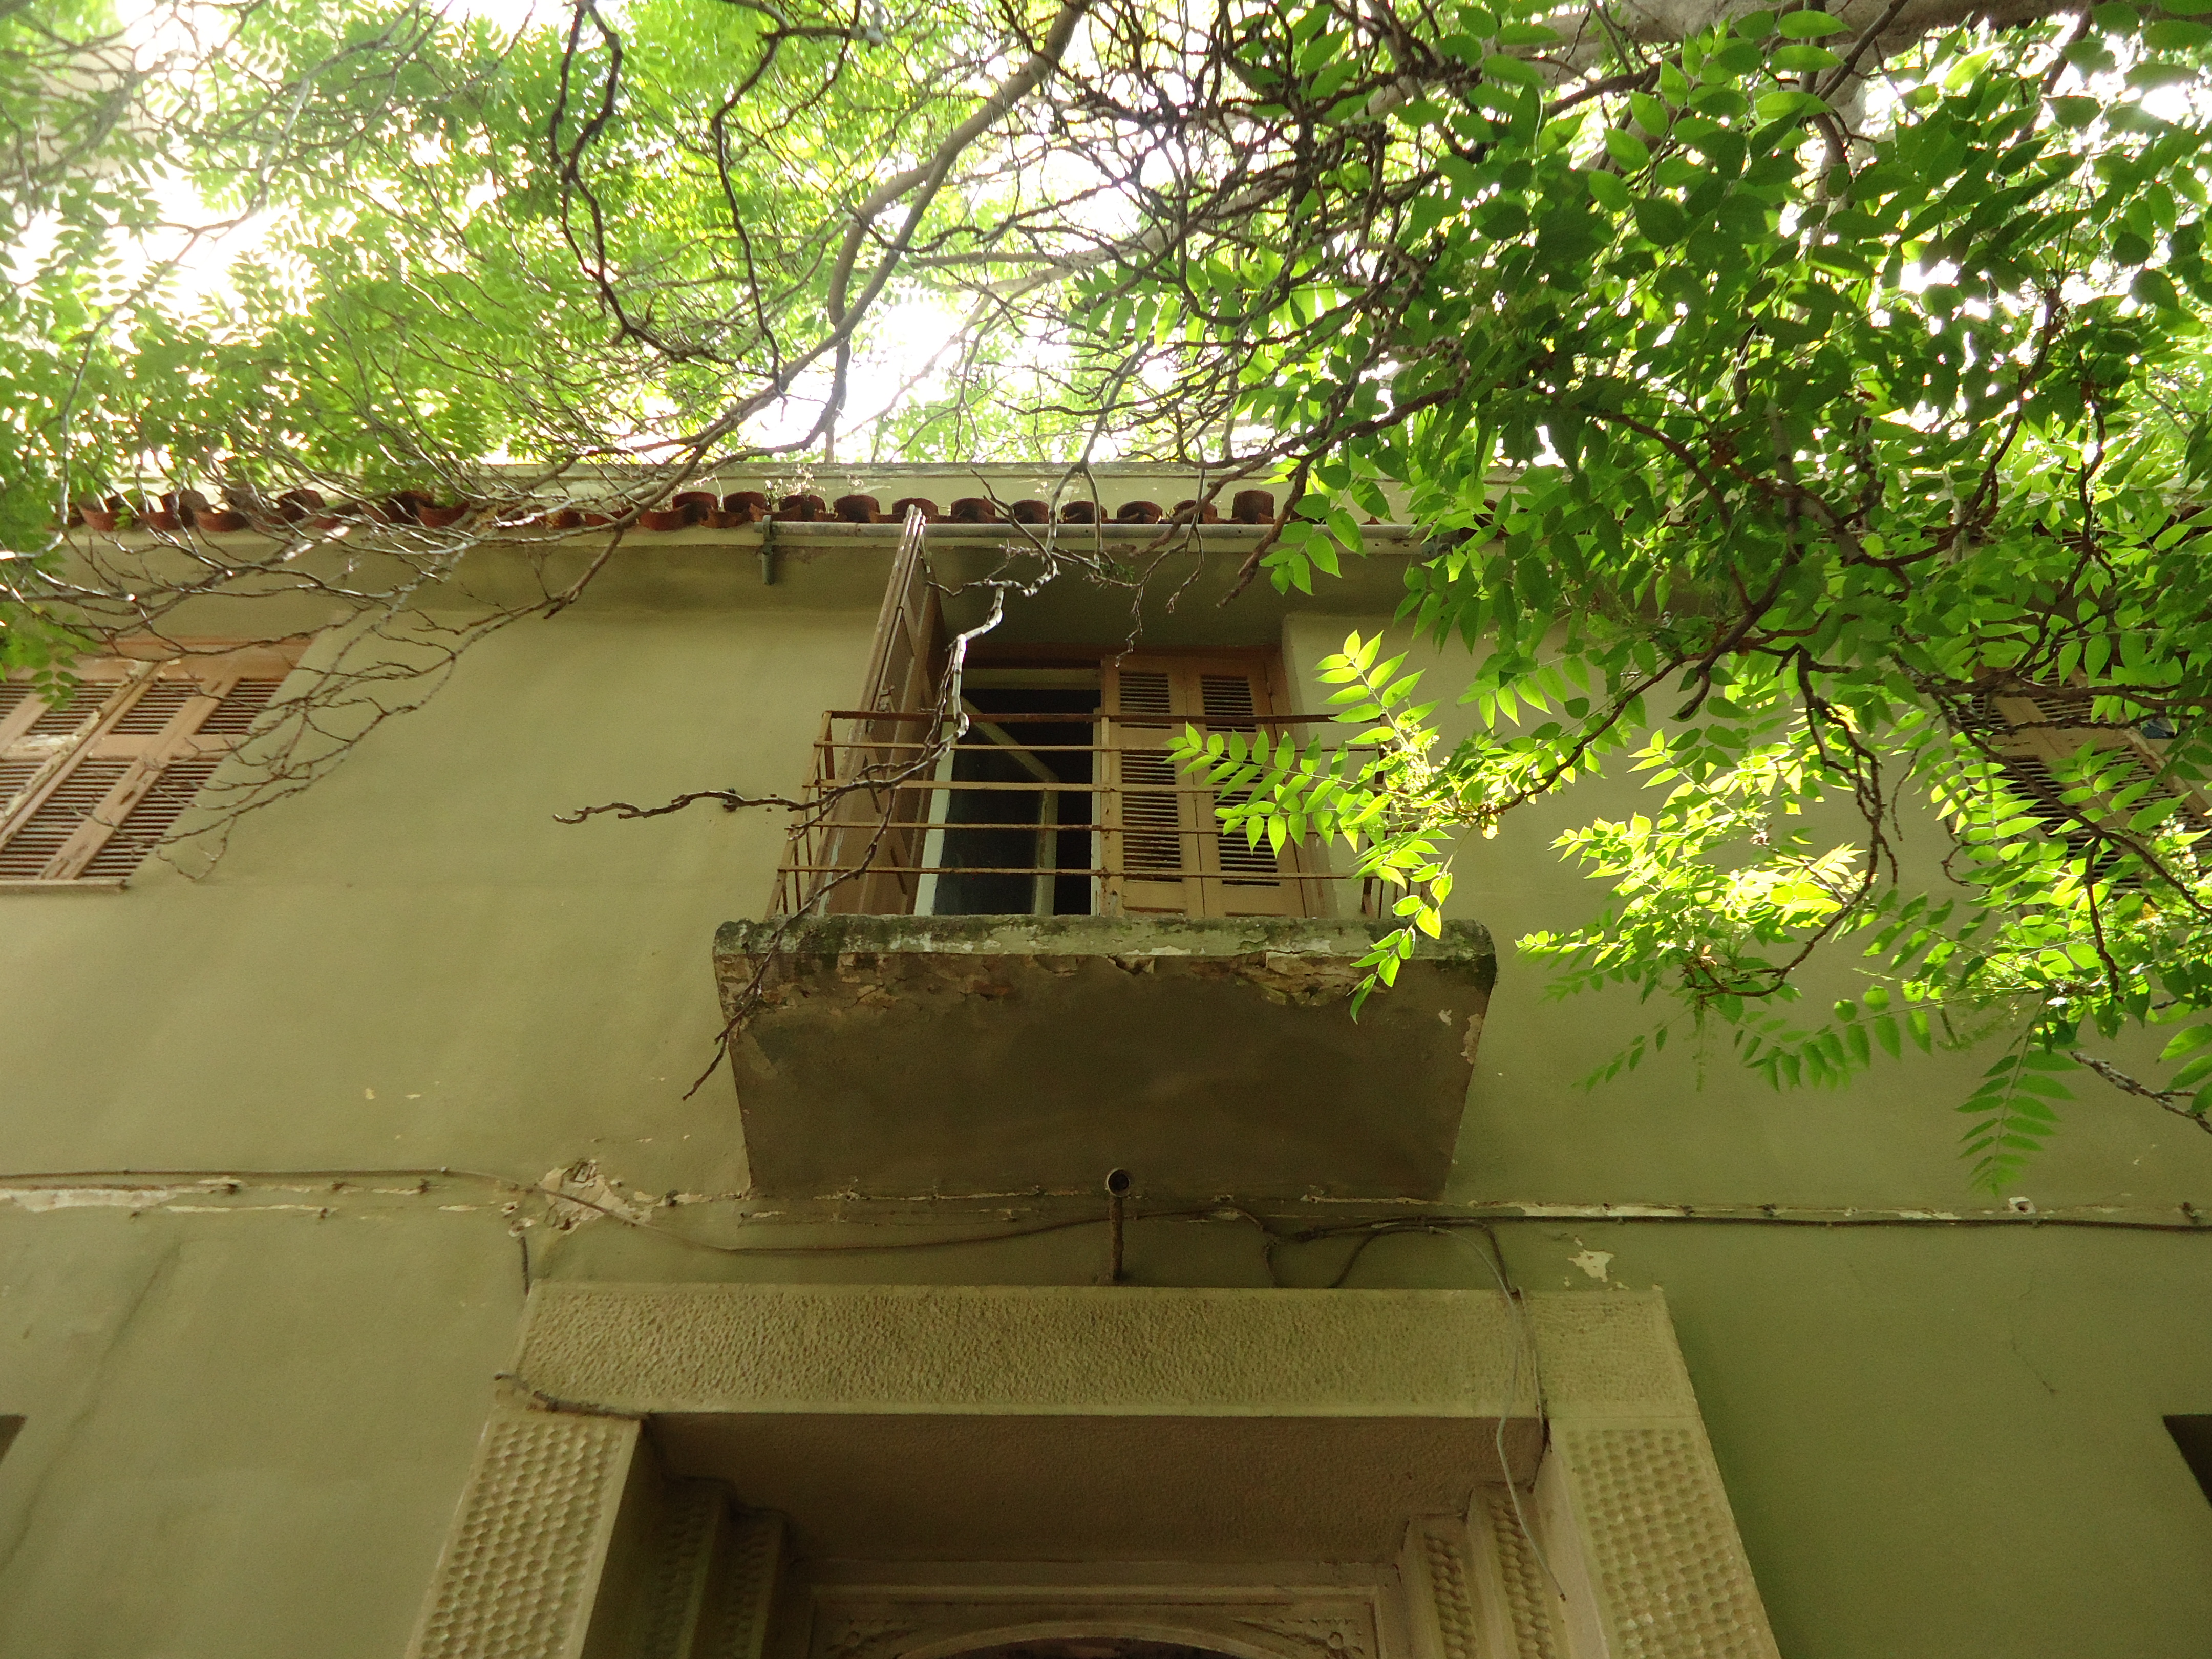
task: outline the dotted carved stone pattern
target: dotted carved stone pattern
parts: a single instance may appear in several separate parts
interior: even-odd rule
[[[1464,1543],[1455,1528],[1432,1526],[1424,1530],[1424,1559],[1432,1602],[1436,1613],[1444,1659],[1478,1659],[1477,1622],[1467,1571]]]
[[[782,1523],[779,1517],[770,1514],[750,1513],[738,1515],[734,1523],[727,1572],[728,1594],[724,1617],[708,1651],[710,1659],[760,1659],[768,1635],[768,1623],[781,1559]]]
[[[1611,1606],[1616,1659],[1778,1659],[1717,1472],[1698,1435],[1688,1425],[1563,1430],[1560,1435],[1583,1521],[1591,1565]]]
[[[702,1602],[728,1497],[717,1481],[683,1480],[670,1483],[657,1537],[652,1592],[642,1611],[643,1626],[637,1649],[641,1659],[689,1659],[697,1610]]]
[[[421,1659],[553,1659],[568,1650],[592,1604],[597,1541],[606,1508],[617,1503],[638,1427],[633,1420],[534,1413],[495,1418],[487,1436],[413,1653]]]
[[[1561,1659],[1552,1618],[1553,1595],[1543,1566],[1522,1527],[1511,1495],[1501,1488],[1489,1493],[1486,1499],[1491,1530],[1495,1540],[1507,1610],[1514,1634],[1516,1659]]]

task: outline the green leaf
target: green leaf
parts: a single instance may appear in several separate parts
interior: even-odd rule
[[[1616,163],[1628,172],[1640,171],[1650,164],[1650,152],[1643,142],[1623,129],[1607,129],[1604,136],[1604,143],[1608,154]]]
[[[2208,1043],[2212,1043],[2212,1023],[2204,1023],[2185,1028],[2169,1041],[2161,1050],[2159,1059],[2168,1061],[2180,1059]]]
[[[2201,47],[2212,40],[2212,26],[2172,18],[2153,21],[2142,29],[2142,40],[2148,46],[2158,51],[2187,51]]]
[[[1636,200],[1633,210],[1638,230],[1648,240],[1662,246],[1669,246],[1680,241],[1687,231],[1687,221],[1681,210],[1675,203],[1662,198],[1645,198]]]
[[[1823,11],[1804,9],[1784,12],[1778,20],[1778,31],[1784,35],[1793,40],[1812,40],[1846,32],[1849,26],[1838,19]]]
[[[1630,212],[1635,199],[1628,186],[1615,174],[1598,169],[1584,174],[1584,180],[1592,198],[1606,210],[1616,214]]]
[[[2183,310],[2183,302],[2171,279],[2162,270],[2147,268],[2137,272],[2130,287],[2129,292],[2138,302],[2160,310],[2177,313]]]
[[[1793,73],[1802,73],[1837,67],[1844,61],[1837,54],[1823,47],[1808,44],[1796,44],[1778,47],[1769,60],[1775,70]],[[1791,13],[1789,17],[1821,15],[1814,13]]]

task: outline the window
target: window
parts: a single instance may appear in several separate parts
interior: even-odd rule
[[[241,742],[297,660],[297,649],[260,647],[156,661],[122,657],[94,659],[76,665],[75,684],[58,699],[48,700],[25,677],[0,681],[0,887],[120,886],[173,825],[227,755]]]
[[[2212,1414],[2166,1415],[2163,1421],[2177,1448],[2208,1500],[2212,1500]]]
[[[1273,653],[1132,653],[1036,668],[977,666],[963,681],[969,730],[942,761],[929,791],[928,830],[922,842],[916,913],[942,915],[1167,914],[1219,916],[1310,915],[1314,899],[1298,848],[1253,848],[1242,832],[1221,833],[1219,793],[1176,769],[1169,751],[1188,724],[1210,731],[1273,732],[1285,719]]]
[[[2010,789],[2018,793],[2046,834],[2063,839],[2075,854],[2087,852],[2097,840],[2079,821],[2083,815],[2103,821],[2097,802],[2069,807],[2063,799],[2085,750],[2108,758],[2102,775],[2112,790],[2124,790],[2138,784],[2149,786],[2145,794],[2130,799],[2128,808],[2137,808],[2156,795],[2181,799],[2185,828],[2212,830],[2212,818],[2202,797],[2161,773],[2163,758],[2158,738],[2143,734],[2072,725],[2087,712],[2081,698],[2032,688],[2013,692],[1977,696],[1967,717],[1970,726],[1990,741]],[[2115,820],[2124,819],[2127,810],[2113,807]]]
[[[1168,751],[1188,724],[1211,732],[1243,732],[1268,738],[1309,724],[1288,718],[1278,661],[1271,652],[1235,655],[1127,654],[1105,665],[1099,735],[1104,786],[1103,905],[1109,913],[1161,913],[1215,916],[1315,915],[1310,853],[1289,845],[1279,854],[1264,844],[1255,848],[1241,829],[1224,836],[1217,809],[1237,801],[1176,770]]]
[[[1051,671],[972,671],[963,689],[969,729],[940,765],[927,798],[928,831],[923,839],[916,913],[936,915],[1091,915],[1100,908],[1096,733],[1100,678],[1096,667]]]
[[[1322,915],[1329,872],[1310,848],[1253,847],[1241,830],[1222,833],[1223,794],[1176,767],[1170,750],[1189,724],[1206,732],[1304,732],[1319,718],[1287,715],[1278,659],[1268,650],[1099,654],[1058,648],[1027,661],[984,656],[963,672],[961,700],[968,729],[931,764],[934,708],[832,711],[826,719],[806,799],[826,803],[837,787],[861,784],[793,832],[780,884],[780,908],[868,914],[1065,915],[1159,914],[1220,917]]]
[[[965,731],[945,749],[939,702],[951,655],[939,586],[931,577],[920,522],[910,520],[900,540],[879,612],[866,682],[856,708],[827,712],[777,879],[778,914],[1311,915],[1324,913],[1330,872],[1310,848],[1252,847],[1242,830],[1221,834],[1221,793],[1175,767],[1170,750],[1188,724],[1208,732],[1305,734],[1328,718],[1291,715],[1278,655],[1266,649],[1115,653],[1112,648],[974,647],[960,678]]]

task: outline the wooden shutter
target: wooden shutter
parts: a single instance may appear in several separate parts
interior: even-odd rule
[[[872,711],[916,712],[933,705],[945,644],[939,595],[932,582],[924,551],[926,522],[918,509],[908,512],[877,621],[865,693],[857,708]]]
[[[1100,721],[1105,875],[1104,908],[1109,913],[1165,913],[1208,916],[1311,915],[1311,883],[1302,878],[1297,849],[1253,848],[1241,829],[1224,836],[1216,809],[1228,799],[1176,769],[1168,752],[1188,723],[1208,732],[1239,731],[1273,739],[1268,717],[1280,713],[1271,659],[1261,658],[1131,654],[1108,660],[1103,668],[1103,713]]]
[[[109,657],[82,663],[70,692],[51,702],[20,679],[0,687],[0,885],[122,882],[169,831],[227,754],[241,741],[297,660],[295,652],[272,648],[183,658],[163,663]]]
[[[920,511],[908,512],[878,618],[865,690],[856,708],[874,718],[858,719],[842,737],[833,717],[825,737],[832,747],[823,763],[828,784],[897,775],[920,754],[916,746],[936,737],[934,723],[919,717],[935,710],[946,647],[940,600],[924,555],[925,522]],[[839,871],[868,862],[871,872],[843,883],[828,894],[823,908],[832,913],[907,914],[915,907],[924,831],[915,826],[928,816],[933,791],[918,788],[861,789],[842,798],[833,811],[823,862]]]
[[[2076,853],[2088,851],[2095,839],[2076,822],[2077,814],[2097,811],[2094,804],[2069,808],[2063,803],[2060,771],[2085,749],[2116,751],[2121,759],[2128,781],[2149,781],[2159,793],[2180,799],[2192,828],[2212,829],[2212,815],[2201,794],[2160,776],[2160,757],[2147,741],[2128,732],[2071,727],[2066,722],[2085,712],[2081,700],[2027,691],[1979,697],[1972,715],[1999,757],[2008,781],[2051,835],[2064,839]]]

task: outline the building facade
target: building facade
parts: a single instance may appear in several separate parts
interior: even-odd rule
[[[1939,1054],[1838,1092],[1776,1096],[1718,1050],[1671,1049],[1607,1085],[1577,1085],[1650,1018],[1630,997],[1552,1000],[1511,941],[1595,908],[1548,844],[1566,825],[1633,808],[1632,779],[1589,779],[1462,848],[1448,935],[1354,1024],[1342,1003],[1374,902],[1325,851],[1240,845],[1164,753],[1175,731],[1322,731],[1315,665],[1352,629],[1386,625],[1419,538],[1381,526],[1340,584],[1218,605],[1260,531],[1234,516],[1162,538],[1191,479],[1103,469],[1079,571],[988,611],[1034,524],[994,522],[1035,480],[862,469],[849,494],[945,507],[924,532],[819,512],[673,514],[626,539],[575,606],[485,637],[422,708],[382,725],[314,787],[240,818],[213,868],[190,878],[152,849],[237,769],[332,620],[304,602],[234,652],[235,618],[210,617],[196,653],[90,665],[70,704],[17,685],[0,706],[0,1653],[64,1656],[687,1656],[690,1659],[1685,1659],[2212,1653],[2212,1508],[2187,1455],[2212,1419],[2210,1142],[2152,1108],[2086,1099],[2005,1206],[1968,1191],[1954,1125],[1985,1056]],[[807,802],[780,810],[560,817],[706,788]],[[944,753],[928,690],[963,636],[966,732]],[[495,538],[471,556],[490,576],[531,551]]]

